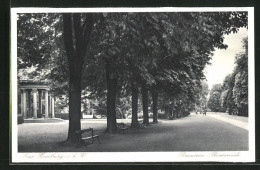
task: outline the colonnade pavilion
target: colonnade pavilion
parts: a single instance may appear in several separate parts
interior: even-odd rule
[[[50,87],[47,81],[41,81],[25,80],[21,80],[19,84],[21,98],[20,103],[21,108],[19,114],[25,118],[43,118],[41,117],[48,118],[55,118],[54,109],[55,102],[53,94],[50,93]],[[31,97],[32,95],[32,99],[31,101]]]

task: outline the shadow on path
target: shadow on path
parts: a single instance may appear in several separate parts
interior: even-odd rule
[[[33,133],[36,135],[26,135],[26,142],[24,132],[29,130],[24,126],[19,132],[19,151],[26,152],[138,152],[171,151],[244,151],[248,150],[248,131],[229,124],[220,120],[211,117],[192,114],[185,118],[174,120],[159,120],[160,123],[140,129],[132,130],[131,128],[129,133],[115,134],[104,134],[103,132],[106,124],[102,123],[96,123],[93,124],[89,123],[81,125],[86,128],[95,126],[96,129],[100,129],[100,137],[101,145],[96,141],[86,148],[84,147],[77,148],[73,147],[61,147],[54,144],[58,141],[62,141],[67,135],[67,128],[64,128],[66,124],[63,125],[63,130],[60,123],[60,127],[53,125],[53,130],[45,133],[45,138],[40,138],[39,135],[44,133],[38,127],[38,133]],[[32,140],[34,137],[42,139],[38,141]],[[58,131],[59,135],[54,131]]]

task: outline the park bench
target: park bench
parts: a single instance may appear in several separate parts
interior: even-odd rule
[[[123,132],[127,131],[128,132],[129,127],[126,126],[126,124],[122,122],[123,123],[117,123],[117,128],[119,131],[123,131]]]
[[[92,143],[93,143],[95,138],[97,138],[99,143],[100,143],[99,136],[100,135],[94,135],[94,131],[93,128],[89,128],[89,129],[78,130],[77,129],[76,134],[80,134],[82,135],[81,140],[81,142],[82,140],[87,148],[87,140],[92,139]],[[95,131],[97,131],[96,129]]]
[[[142,128],[147,128],[147,125],[142,122],[144,121],[138,121],[139,127]]]

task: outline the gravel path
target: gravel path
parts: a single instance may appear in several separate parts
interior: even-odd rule
[[[226,119],[236,120],[248,123],[248,117],[233,115],[229,115],[228,113],[218,112],[207,112],[207,115],[212,115],[213,114],[218,116],[219,117],[228,118]]]
[[[239,127],[243,129],[248,130],[248,119],[249,118],[235,115],[230,115],[227,113],[220,113],[211,112],[207,113],[207,115],[217,119],[231,124],[235,126]]]
[[[60,146],[55,144],[66,139],[68,127],[68,122],[43,124],[23,124],[18,126],[18,130],[19,152],[125,152],[132,151],[130,152],[169,151],[235,151],[248,150],[248,131],[221,120],[212,117],[192,114],[188,117],[176,120],[159,120],[159,124],[153,124],[145,128],[134,130],[131,129],[129,133],[121,134],[105,134],[104,131],[106,127],[106,120],[82,120],[82,128],[95,127],[93,128],[99,130],[101,145],[96,141],[87,147],[80,147],[80,148]],[[118,120],[118,122],[127,121],[124,123],[130,123],[130,120]]]

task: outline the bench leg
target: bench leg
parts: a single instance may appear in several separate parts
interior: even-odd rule
[[[76,144],[76,148],[79,148],[82,144],[84,141],[80,140],[77,140]]]
[[[99,138],[99,136],[97,136],[97,137],[99,144],[101,144]]]
[[[85,147],[87,148],[87,142],[88,141],[84,140]]]

